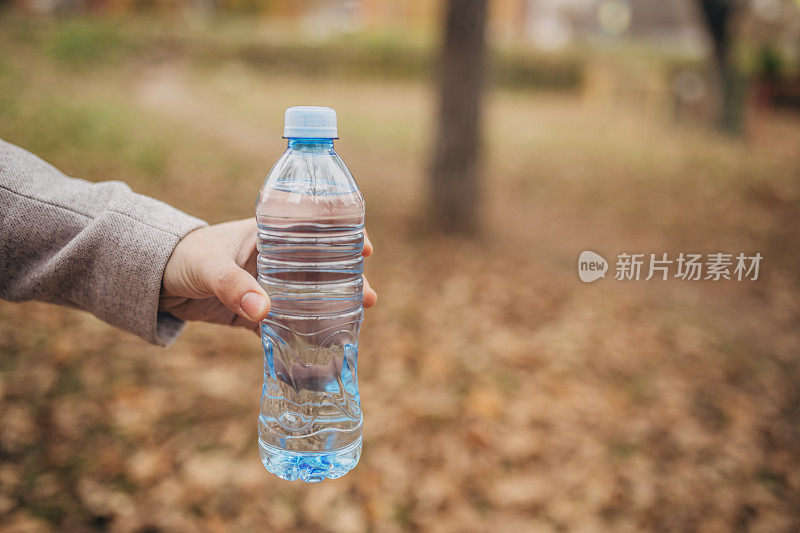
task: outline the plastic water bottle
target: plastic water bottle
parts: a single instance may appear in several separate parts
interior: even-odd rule
[[[358,336],[362,319],[364,202],[354,178],[333,148],[333,140],[338,138],[336,113],[332,108],[303,106],[286,109],[284,137],[288,139],[288,148],[269,173],[260,190],[256,205],[258,228],[258,280],[271,297],[271,311],[260,327],[264,356],[264,377],[259,420],[259,452],[265,468],[282,479],[314,482],[342,476],[357,465],[362,447],[362,415],[357,379]]]

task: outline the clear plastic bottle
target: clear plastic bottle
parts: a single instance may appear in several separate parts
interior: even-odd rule
[[[365,206],[359,189],[352,175],[333,148],[333,139],[338,138],[335,110],[329,108],[303,106],[286,109],[284,137],[288,139],[288,148],[269,173],[260,190],[256,205],[258,228],[258,280],[271,297],[271,311],[260,326],[264,357],[264,378],[259,420],[259,453],[266,469],[282,479],[313,482],[342,476],[357,465],[361,450],[362,416],[357,379],[358,336],[363,314],[363,237]]]

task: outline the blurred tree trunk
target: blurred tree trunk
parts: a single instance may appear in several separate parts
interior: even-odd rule
[[[448,0],[446,7],[444,37],[441,55],[438,130],[432,160],[431,185],[431,219],[441,231],[468,234],[474,233],[478,228],[479,178],[479,164],[481,112],[481,103],[486,57],[485,33],[487,13],[487,0]]]
[[[731,41],[731,30],[732,22],[741,4],[741,0],[699,0],[700,10],[707,29],[712,39],[719,98],[718,125],[721,130],[730,134],[740,134],[742,125],[744,101],[744,80],[738,71],[732,58]]]

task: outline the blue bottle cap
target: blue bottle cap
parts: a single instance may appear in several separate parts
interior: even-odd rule
[[[285,124],[283,138],[321,138],[338,139],[337,120],[336,112],[332,108],[316,106],[294,106],[285,110]]]

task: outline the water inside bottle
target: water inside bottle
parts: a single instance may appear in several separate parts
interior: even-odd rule
[[[259,447],[262,461],[267,469],[282,478],[310,481],[339,477],[356,465],[360,454],[362,419],[357,380],[358,333],[363,315],[363,203],[358,192],[305,194],[290,190],[271,189],[264,194],[257,210],[258,234],[258,280],[271,297],[271,314],[260,324],[264,354],[264,384],[259,421]]]

